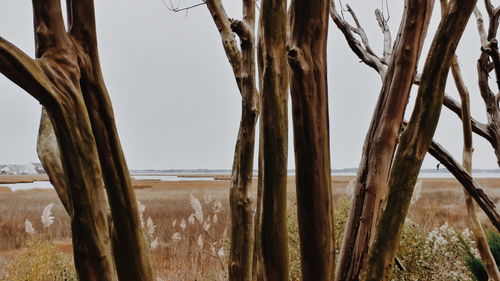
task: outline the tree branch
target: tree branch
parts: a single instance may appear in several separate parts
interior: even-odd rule
[[[61,4],[59,0],[33,0],[33,9],[34,25],[36,49],[36,57],[42,57],[45,52],[50,48],[56,47],[57,48],[65,48],[71,44],[67,35],[61,11]]]
[[[383,33],[384,37],[383,59],[383,64],[388,64],[390,60],[390,58],[392,54],[392,39],[390,30],[386,20],[384,18],[381,11],[378,9],[375,10],[375,15],[380,28]]]
[[[352,32],[352,28],[338,13],[335,7],[335,0],[331,0],[330,5],[330,15],[333,21],[343,34],[348,44],[351,49],[358,57],[361,61],[378,72],[383,80],[384,80],[386,69],[387,68],[381,60],[381,59],[364,48],[363,44],[358,40],[354,36]]]
[[[0,73],[4,74],[9,79],[22,88],[35,98],[41,103],[47,106],[51,106],[55,104],[55,99],[53,93],[53,87],[48,78],[46,77],[37,61],[31,58],[15,46],[0,36]]]
[[[474,199],[489,218],[492,223],[499,232],[500,230],[500,217],[496,210],[495,204],[493,202],[484,192],[476,181],[472,177],[441,145],[434,141],[433,141],[428,151],[429,153],[447,168],[469,193]]]
[[[235,36],[231,28],[231,22],[220,0],[207,0],[206,3],[207,7],[218,30],[221,38],[223,47],[229,62],[233,70],[237,85],[241,94],[242,89],[241,86],[241,77],[242,59],[242,55],[240,50]]]

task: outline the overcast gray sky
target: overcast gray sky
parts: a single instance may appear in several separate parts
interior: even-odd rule
[[[202,6],[187,13],[171,13],[160,0],[95,0],[101,60],[107,85],[112,99],[122,143],[130,168],[136,169],[147,168],[230,168],[240,114],[240,99],[231,70],[222,48],[218,33],[206,8]],[[362,146],[381,84],[377,74],[359,61],[349,49],[339,31],[330,23],[328,65],[332,168],[358,167]],[[0,163],[19,163],[38,162],[35,147],[40,110],[38,102],[0,74]],[[34,52],[31,1],[0,0],[0,35],[15,44],[31,56]],[[470,22],[458,51],[465,78],[472,95],[472,113],[477,120],[486,121],[484,106],[478,92],[475,71],[475,63],[479,55],[479,41],[474,21]],[[457,158],[461,159],[462,139],[460,121],[444,108],[435,137]],[[368,34],[373,48],[381,52],[382,37],[375,20],[373,10],[381,7],[381,1],[343,0],[353,6]],[[493,151],[485,140],[475,135],[474,142],[475,150],[473,166],[477,168],[497,168]],[[391,29],[395,38],[401,16],[403,1],[389,1]],[[224,3],[230,17],[241,18],[240,1],[226,0]],[[437,26],[439,10],[436,6],[429,33],[432,37]],[[423,167],[434,168],[437,161],[428,156]],[[293,147],[290,141],[289,168],[294,168]],[[447,92],[458,99],[454,86],[450,83]],[[186,0],[180,5],[189,5],[196,2]],[[413,103],[409,104],[407,115],[413,110]],[[427,36],[426,46],[430,45],[431,37]]]

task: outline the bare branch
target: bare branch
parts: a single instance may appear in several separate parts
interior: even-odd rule
[[[491,0],[484,0],[486,9],[489,16],[492,17],[495,11],[494,7],[491,2]]]
[[[70,41],[65,28],[61,10],[61,4],[59,0],[32,0],[33,8],[34,26],[36,46],[36,56],[40,57],[48,50],[46,49],[54,47],[63,48],[70,45]]]
[[[240,50],[234,33],[231,28],[231,21],[227,15],[225,10],[220,0],[207,0],[206,3],[208,9],[219,32],[226,55],[231,66],[240,92],[242,91],[241,84],[242,55]]]
[[[338,13],[335,7],[335,0],[331,0],[330,5],[330,15],[333,21],[343,34],[348,44],[351,49],[358,57],[361,61],[378,72],[383,80],[385,76],[386,71],[386,67],[377,56],[372,54],[365,49],[360,41],[356,39],[351,31],[351,27]]]
[[[388,64],[390,60],[390,58],[392,54],[392,39],[390,30],[386,19],[384,19],[382,12],[378,9],[375,10],[375,15],[380,28],[383,33],[384,37],[383,56],[383,60],[384,64]]]
[[[497,213],[495,204],[493,202],[474,179],[441,145],[434,141],[430,145],[428,152],[448,169],[469,193],[471,195],[488,217],[497,230],[500,230],[500,215]]]
[[[47,106],[53,106],[55,103],[55,99],[53,93],[53,87],[41,69],[39,62],[31,58],[15,46],[0,36],[0,73],[4,74],[9,79],[22,88],[43,104]]]
[[[375,54],[371,48],[369,42],[368,38],[357,17],[357,16],[353,10],[350,6],[351,5],[346,4],[347,10],[350,14],[354,21],[356,26],[356,28],[350,26],[351,31],[359,35],[361,39],[365,49],[368,53],[375,56]]]
[[[487,37],[484,25],[484,22],[482,14],[478,8],[476,7],[474,11],[474,15],[476,19],[476,22],[479,35],[480,36],[481,46],[485,47],[488,43]]]
[[[202,0],[202,2],[188,6],[180,8],[179,6],[181,2],[179,2],[177,7],[176,8],[171,0],[169,0],[169,3],[168,3],[164,0],[162,0],[162,2],[170,11],[175,12],[187,11],[194,8],[207,4],[205,0]]]
[[[479,135],[489,141],[489,142],[493,142],[493,138],[489,131],[488,130],[486,124],[483,123],[471,117],[472,128],[473,132]],[[451,97],[447,95],[445,95],[443,105],[444,105],[450,110],[456,114],[460,119],[461,117],[461,105],[455,100]]]

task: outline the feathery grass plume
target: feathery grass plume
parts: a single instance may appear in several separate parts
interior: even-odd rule
[[[202,206],[200,202],[196,197],[191,194],[190,195],[190,204],[194,211],[195,218],[197,219],[200,224],[202,224],[204,220],[204,216]]]
[[[177,223],[177,219],[174,219],[172,222],[172,227],[174,228],[175,227]]]
[[[182,218],[179,224],[180,228],[184,231],[186,229],[187,225],[186,220],[183,218]]]
[[[206,205],[207,203],[207,205],[214,200],[211,192],[209,192],[204,195],[204,201]]]
[[[139,213],[139,217],[141,225],[141,228],[144,228],[144,222],[143,215],[146,209],[145,205],[140,202],[141,201],[137,200],[138,209]]]
[[[198,236],[197,243],[197,244],[201,249],[203,246],[203,238],[201,234]]]
[[[36,231],[32,225],[32,224],[27,218],[25,221],[25,232],[31,235],[33,235],[37,232]]]
[[[155,249],[158,247],[159,243],[158,237],[156,237],[150,244],[150,248],[154,250]]]
[[[416,202],[420,199],[422,190],[422,182],[420,179],[416,184],[414,190],[411,200],[410,204],[412,204]]]
[[[216,214],[221,212],[223,208],[222,205],[222,203],[220,201],[216,200],[212,209],[214,210],[212,211]]]
[[[191,214],[188,219],[189,224],[194,224],[195,220],[194,222],[194,214]]]
[[[55,219],[52,215],[52,208],[54,204],[52,203],[51,203],[44,208],[41,218],[42,224],[43,224],[45,228],[49,228],[54,222],[54,218]]]
[[[224,257],[225,255],[225,251],[223,247],[221,247],[218,251],[218,256],[220,257]]]
[[[152,217],[148,217],[146,227],[147,225],[147,232],[148,236],[152,239],[156,228],[156,226],[153,222],[151,218]]]
[[[177,241],[177,240],[181,240],[182,238],[180,233],[178,232],[174,233],[172,236],[172,240]]]

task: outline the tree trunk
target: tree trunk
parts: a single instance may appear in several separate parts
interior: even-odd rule
[[[461,74],[457,58],[455,55],[452,60],[451,67],[454,80],[461,98],[461,107],[462,111],[461,118],[463,126],[463,137],[464,141],[463,152],[463,167],[470,175],[472,172],[472,156],[473,152],[472,135],[472,126],[470,114],[470,108],[469,93],[464,83]],[[469,225],[473,233],[475,242],[481,258],[486,268],[486,270],[490,279],[496,281],[500,281],[500,275],[493,256],[490,250],[485,233],[477,216],[475,204],[471,195],[464,189],[465,200],[469,219]]]
[[[103,177],[108,196],[114,228],[116,235],[113,236],[115,247],[113,247],[119,280],[143,281],[150,281],[154,279],[148,247],[140,224],[137,203],[130,176],[118,135],[112,105],[103,79],[98,55],[95,22],[94,5],[92,0],[80,1],[73,1],[68,11],[72,12],[69,32],[80,50],[85,50],[86,60],[82,63],[80,84],[87,107],[99,154]]]
[[[141,229],[138,223],[138,213],[129,175],[118,140],[111,107],[104,85],[98,59],[93,0],[67,1],[70,31],[66,31],[59,1],[54,0],[46,1],[33,0],[37,59],[33,60],[2,38],[0,38],[0,71],[14,82],[23,88],[42,103],[51,117],[57,139],[65,179],[62,183],[57,161],[57,153],[53,142],[46,142],[51,133],[47,117],[42,123],[39,151],[43,162],[63,201],[66,208],[71,210],[73,242],[75,261],[80,280],[116,280],[111,251],[109,234],[107,205],[104,195],[104,180],[106,181],[116,232],[115,238],[117,245],[115,253],[120,280],[154,280]],[[65,185],[70,203],[64,203],[66,197],[62,191],[61,185]]]
[[[264,269],[262,247],[261,237],[262,227],[262,207],[263,195],[263,163],[264,159],[263,152],[263,141],[262,134],[260,134],[259,139],[258,174],[257,192],[256,205],[256,211],[254,217],[254,244],[252,266],[252,281],[264,281]],[[262,132],[262,119],[260,119],[260,132]]]
[[[401,23],[400,32],[385,76],[377,105],[374,112],[369,130],[365,140],[361,162],[359,167],[353,202],[347,224],[336,274],[336,280],[359,280],[359,275],[365,264],[372,235],[374,231],[380,206],[384,199],[387,187],[387,182],[400,128],[419,59],[433,7],[434,0],[407,0],[405,4],[405,11]]]
[[[254,235],[252,205],[249,195],[249,189],[252,183],[255,139],[255,130],[259,109],[259,100],[256,87],[255,70],[255,0],[244,0],[243,5],[243,21],[233,21],[231,25],[232,30],[239,36],[242,58],[241,78],[242,112],[236,147],[231,180],[230,193],[231,225],[231,242],[229,262],[229,280],[235,280],[250,281],[252,277],[252,267]]]
[[[69,195],[69,191],[67,187],[66,177],[61,160],[61,156],[53,125],[51,120],[45,108],[42,109],[40,124],[37,141],[37,153],[43,167],[49,178],[49,179],[68,214],[72,217],[73,213],[73,209]]]
[[[263,197],[261,238],[265,280],[276,281],[288,281],[287,191],[288,118],[287,104],[288,100],[288,67],[286,59],[287,29],[287,8],[285,0],[262,0],[261,5],[259,36],[259,69],[261,86],[262,104],[261,127],[263,156],[262,169]]]
[[[334,223],[332,198],[329,135],[329,130],[326,47],[327,39],[329,0],[312,1],[302,0],[293,0],[291,4],[291,48],[287,55],[291,69],[291,88],[296,174],[296,182],[299,230],[301,246],[302,277],[304,281],[331,281],[334,277],[335,256],[334,241]]]
[[[414,110],[408,126],[400,137],[400,142],[389,177],[389,189],[387,204],[381,213],[374,238],[374,242],[370,251],[367,265],[361,279],[365,281],[379,281],[390,280],[401,233],[408,210],[411,197],[423,159],[430,145],[439,117],[443,101],[444,90],[451,61],[466,24],[475,6],[476,1],[455,0],[451,2],[439,26],[430,49],[425,65]]]

